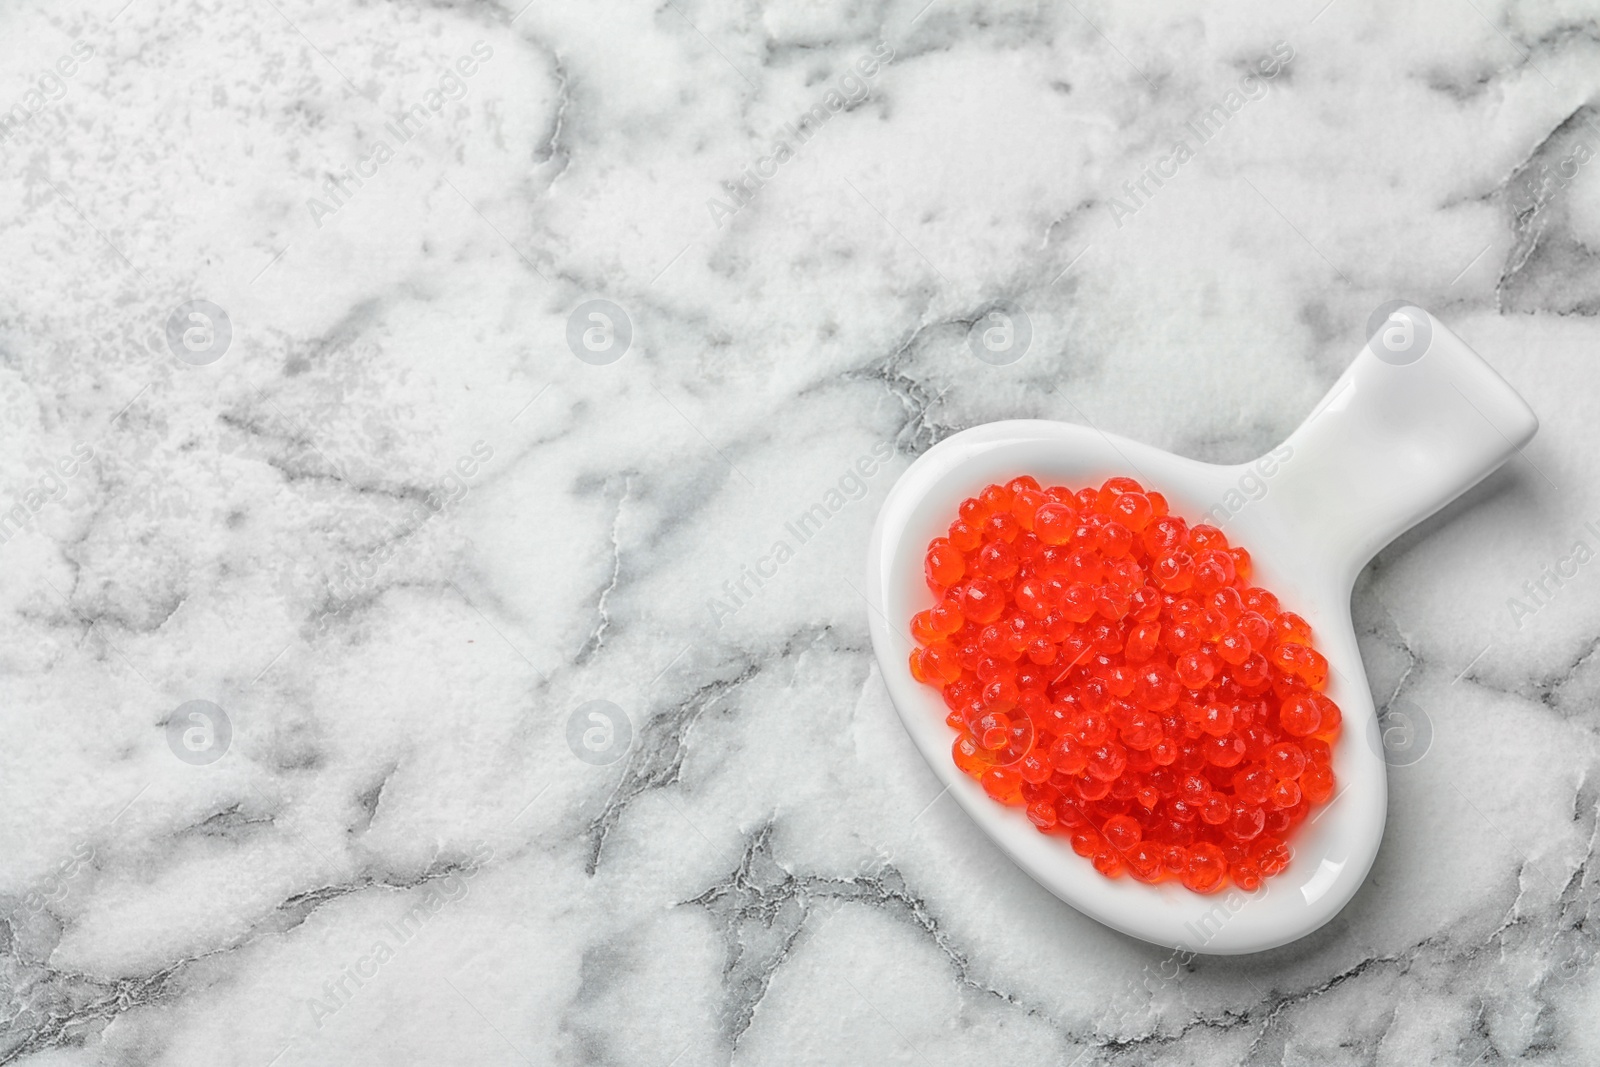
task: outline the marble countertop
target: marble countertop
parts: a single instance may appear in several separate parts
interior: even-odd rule
[[[1045,1063],[1476,1064],[1600,1061],[1595,927],[1600,646],[1600,365],[1600,27],[1592,5],[1342,0],[1159,9],[1084,2],[454,4],[24,0],[0,13],[0,686],[6,735],[0,782],[0,1065]],[[1205,460],[1242,462],[1286,436],[1356,353],[1371,310],[1398,296],[1433,309],[1517,387],[1543,420],[1535,442],[1491,479],[1381,553],[1358,580],[1353,605],[1374,695],[1414,728],[1391,763],[1388,833],[1367,885],[1333,923],[1299,943],[1256,956],[1186,960],[1111,932],[1056,901],[978,836],[903,735],[869,649],[859,575],[876,506],[910,460],[956,429],[1019,415],[1081,422]],[[1010,308],[1018,352],[985,361],[969,341],[994,307]],[[821,501],[830,519],[804,539],[785,525]]]

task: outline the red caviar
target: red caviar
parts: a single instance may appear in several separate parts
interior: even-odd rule
[[[1024,475],[963,501],[946,537],[934,538],[925,554],[926,576],[937,602],[911,619],[913,677],[941,690],[955,734],[953,761],[1000,803],[1023,808],[1038,831],[1062,836],[1103,875],[1155,882],[1172,879],[1201,894],[1229,885],[1251,892],[1289,865],[1289,839],[1310,811],[1336,794],[1331,752],[1340,732],[1340,710],[1324,693],[1329,665],[1311,645],[1311,628],[1268,591],[1250,584],[1251,557],[1216,528],[1171,515],[1164,496],[1118,476],[1096,489],[1046,488]]]

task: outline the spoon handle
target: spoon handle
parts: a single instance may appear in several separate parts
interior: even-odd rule
[[[1392,312],[1313,412],[1287,440],[1291,456],[1275,450],[1283,469],[1272,485],[1276,515],[1303,544],[1314,545],[1346,564],[1348,583],[1374,554],[1405,530],[1430,515],[1492,472],[1534,436],[1539,420],[1519,394],[1459,338],[1425,310],[1405,304]]]

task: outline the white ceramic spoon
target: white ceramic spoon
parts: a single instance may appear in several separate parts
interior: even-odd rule
[[[1254,463],[1227,467],[1198,462],[1079,425],[1037,420],[1003,421],[963,431],[939,443],[912,464],[893,487],[873,529],[868,559],[869,621],[874,648],[893,703],[925,760],[979,827],[1024,870],[1062,900],[1104,924],[1146,941],[1192,952],[1234,954],[1268,949],[1304,936],[1330,920],[1360,887],[1378,851],[1386,816],[1386,776],[1374,708],[1351,623],[1350,597],[1355,577],[1378,549],[1485,477],[1534,436],[1538,420],[1522,398],[1462,341],[1420,307],[1406,306],[1392,314],[1307,420],[1280,447]],[[1230,888],[1210,896],[1195,895],[1174,881],[1152,885],[1101,876],[1060,837],[1038,833],[1020,809],[1001,806],[953,764],[946,706],[936,690],[911,678],[909,618],[934,602],[923,576],[925,546],[945,531],[961,500],[1026,472],[1047,485],[1096,486],[1111,475],[1127,475],[1166,495],[1174,514],[1217,525],[1253,555],[1253,578],[1311,623],[1316,645],[1331,664],[1327,693],[1343,711],[1343,729],[1332,760],[1340,792],[1291,836],[1292,862],[1253,895]]]

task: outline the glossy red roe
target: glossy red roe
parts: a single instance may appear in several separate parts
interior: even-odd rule
[[[1215,893],[1230,884],[1250,893],[1288,867],[1295,828],[1339,791],[1332,764],[1343,716],[1326,694],[1328,662],[1314,647],[1310,625],[1267,590],[1250,584],[1251,558],[1219,529],[1171,514],[1164,497],[1125,477],[1077,490],[1022,476],[963,501],[947,533],[928,544],[923,567],[934,602],[910,620],[912,677],[942,691],[953,731],[952,759],[998,803],[1019,808],[1039,832],[1060,836],[1102,875],[1151,882],[1174,880],[1196,893]]]

